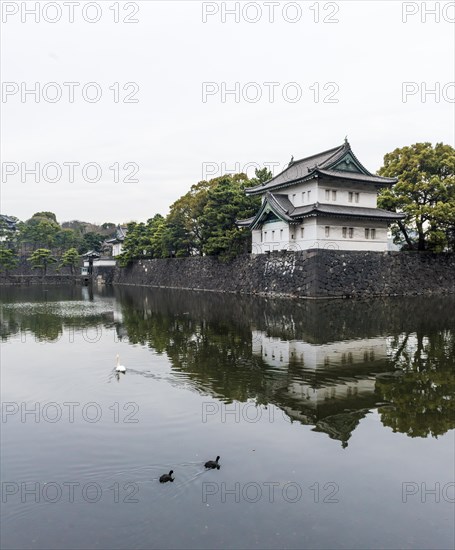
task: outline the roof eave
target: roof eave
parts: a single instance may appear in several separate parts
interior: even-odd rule
[[[320,168],[314,171],[321,177],[336,177],[341,179],[345,179],[351,181],[355,181],[361,183],[365,183],[383,187],[387,187],[394,184],[398,182],[398,178],[385,178],[372,174],[363,174],[366,176],[376,178],[380,178],[384,181],[365,181],[359,180],[355,178],[349,177],[350,172],[346,171],[347,172],[342,173],[342,171],[337,171],[338,173],[332,176],[323,172],[331,170],[328,168]],[[355,171],[353,174],[357,174]]]
[[[264,186],[258,187],[258,186],[250,188],[245,188],[245,193],[248,195],[255,195],[270,192],[276,191],[276,190],[300,183],[302,183],[310,180],[317,176],[315,169],[306,176],[295,179],[288,182],[281,183],[271,187],[266,187],[267,184],[264,184]]]

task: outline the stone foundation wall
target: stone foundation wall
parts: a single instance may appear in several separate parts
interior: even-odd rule
[[[79,279],[80,268],[75,268],[75,272],[73,276],[69,267],[57,269],[57,264],[50,264],[47,269],[46,277],[42,277],[41,269],[34,269],[25,257],[21,257],[16,267],[7,271],[0,271],[0,285],[20,285],[43,284],[70,284]]]
[[[0,286],[9,285],[35,285],[39,284],[50,285],[66,285],[80,282],[80,277],[68,275],[47,275],[44,278],[39,275],[16,275],[0,274]]]
[[[395,252],[362,252],[326,250],[312,250],[295,252],[277,252],[261,255],[243,255],[228,263],[223,262],[214,257],[198,257],[174,259],[139,260],[125,268],[115,268],[113,284],[201,290],[313,298],[331,298],[455,293],[455,254],[426,254]]]

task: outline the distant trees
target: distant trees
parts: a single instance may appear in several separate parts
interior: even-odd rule
[[[40,247],[53,248],[55,244],[56,237],[60,230],[60,227],[55,218],[55,214],[47,212],[40,212],[35,214],[28,220],[24,223],[19,223],[19,233],[18,238],[21,244],[25,245],[25,247],[30,247],[34,250]]]
[[[18,230],[15,235],[10,235],[10,239],[14,240],[14,244],[21,248],[23,253],[29,253],[39,248],[46,248],[51,250],[56,254],[60,256],[67,250],[74,248],[81,254],[91,250],[100,251],[102,243],[107,239],[116,236],[116,225],[109,222],[105,223],[100,226],[93,224],[76,220],[59,224],[54,213],[50,212],[37,212],[27,221],[18,223]]]
[[[52,255],[51,251],[48,249],[42,248],[35,250],[32,254],[28,259],[34,269],[41,269],[43,276],[46,276],[48,266],[57,262],[57,261]]]
[[[378,198],[378,205],[385,209],[404,213],[407,217],[393,229],[396,241],[404,240],[406,247],[411,250],[432,251],[455,250],[455,151],[453,147],[438,142],[434,147],[430,143],[426,142],[396,149],[384,156],[384,166],[377,172],[382,176],[398,178],[398,183],[391,188],[382,191]]]
[[[74,270],[79,264],[80,260],[80,256],[76,248],[71,248],[65,252],[61,258],[60,267],[66,267],[66,266],[70,267],[71,274],[74,275]]]
[[[149,219],[145,224],[133,222],[127,224],[127,235],[123,244],[123,251],[120,257],[120,265],[126,266],[132,259],[145,256],[150,258],[159,257],[164,257],[163,244],[164,217],[157,213],[154,217]]]
[[[18,262],[18,257],[14,250],[4,247],[0,247],[0,270],[7,272],[17,266]]]

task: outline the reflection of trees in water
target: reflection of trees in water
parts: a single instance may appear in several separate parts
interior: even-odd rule
[[[83,302],[93,300],[93,295],[84,288],[77,286],[67,286],[11,288],[2,289],[2,299],[0,333],[0,338],[4,341],[13,336],[29,333],[33,335],[37,341],[55,342],[61,337],[65,329],[71,329],[75,331],[112,325],[112,316],[109,312],[88,314],[84,310],[84,305],[81,301],[81,295],[84,299]],[[66,304],[73,304],[77,307],[65,309]],[[105,296],[109,296],[108,292],[104,292]],[[76,308],[81,311],[79,315]]]
[[[455,426],[455,332],[447,330],[424,334],[420,331],[416,333],[402,335],[393,342],[393,365],[397,370],[388,376],[378,378],[377,385],[385,400],[393,405],[380,410],[382,423],[392,428],[394,432],[402,432],[411,437],[421,437],[442,435]]]
[[[130,342],[150,346],[160,353],[166,353],[175,371],[184,372],[196,388],[203,393],[208,393],[228,402],[235,400],[244,401],[253,397],[258,399],[264,392],[264,374],[258,359],[253,357],[251,351],[251,331],[244,327],[222,319],[222,311],[216,312],[221,318],[216,317],[209,320],[194,317],[192,313],[179,308],[174,313],[167,300],[159,310],[161,300],[155,296],[148,301],[140,300],[144,308],[138,309],[138,303],[125,293],[123,303],[123,319]]]
[[[122,311],[122,323],[114,323],[112,313],[77,316],[56,314],[50,301],[66,300],[63,288],[52,289],[46,296],[36,289],[27,290],[25,299],[21,292],[13,291],[9,302],[36,302],[39,306],[27,311],[12,307],[3,309],[1,335],[3,339],[23,331],[31,331],[39,340],[56,341],[66,328],[82,329],[102,325],[116,328],[119,334],[126,334],[131,343],[146,345],[167,356],[177,377],[181,374],[198,391],[226,402],[254,400],[261,405],[273,404],[283,410],[292,419],[311,425],[346,444],[351,434],[365,414],[380,401],[389,405],[379,408],[383,424],[413,437],[437,436],[455,427],[454,412],[455,376],[454,370],[455,344],[454,297],[357,301],[299,301],[266,299],[258,297],[127,287],[110,288],[89,296],[90,300],[115,294]],[[267,363],[266,358],[252,352],[258,333],[284,341],[295,340],[322,349],[340,351],[340,363],[312,364],[293,356],[278,365]],[[390,355],[372,358],[372,351],[361,347],[383,338]],[[354,350],[355,362],[350,361],[350,347],[343,363],[344,342],[354,343],[359,340],[359,354]],[[70,301],[81,300],[81,287],[68,288],[66,298]],[[305,396],[306,389],[310,389],[311,399]]]
[[[112,320],[110,314],[102,314],[86,316],[62,316],[56,313],[53,308],[49,308],[49,311],[42,310],[38,311],[34,308],[30,308],[28,312],[13,310],[2,311],[2,320],[0,330],[0,337],[4,342],[11,337],[16,335],[29,333],[33,335],[37,341],[48,342],[54,342],[60,339],[66,329],[71,329],[75,331],[79,331],[91,328],[96,328],[101,325],[107,327],[112,325]]]
[[[307,301],[301,302],[182,291],[123,288],[115,290],[123,306],[123,317],[130,342],[145,344],[168,356],[175,371],[184,373],[198,391],[212,395],[228,402],[235,400],[243,402],[250,398],[261,404],[274,404],[298,421],[315,425],[317,431],[322,431],[346,444],[352,432],[370,408],[383,401],[391,402],[389,407],[380,409],[384,424],[394,419],[397,430],[421,435],[436,434],[434,429],[425,432],[420,429],[421,420],[428,414],[428,423],[441,419],[441,430],[446,431],[454,425],[448,417],[453,403],[447,395],[453,395],[453,379],[446,370],[453,359],[455,350],[441,341],[441,327],[451,328],[443,334],[453,338],[454,324],[450,304],[455,302],[453,297],[364,301]],[[386,337],[391,355],[378,361],[372,360],[371,353],[361,353],[365,361],[355,364],[318,366],[304,365],[295,358],[275,369],[252,351],[252,335],[259,331],[285,340],[298,339],[317,345],[346,340]],[[323,400],[314,405],[288,390],[295,381],[314,389],[342,386],[350,381],[374,379],[377,373],[405,369],[404,377],[378,378],[374,390],[350,394]],[[415,375],[414,368],[409,369],[410,357],[413,365],[425,363],[425,380],[431,392],[422,392],[420,387],[398,386]],[[407,344],[416,330],[425,336],[413,351]],[[421,401],[420,414],[409,411],[415,404],[414,390]],[[435,407],[432,398],[440,390],[443,403]],[[401,428],[411,422],[412,432]],[[436,389],[442,380],[446,387]]]

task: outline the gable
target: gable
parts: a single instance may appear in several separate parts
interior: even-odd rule
[[[282,219],[277,216],[274,212],[270,211],[268,213],[264,212],[264,215],[260,218],[261,223],[266,223],[283,221]]]
[[[344,157],[337,162],[337,163],[330,167],[330,169],[338,171],[345,171],[366,174],[365,170],[363,168],[353,156],[349,151]]]

